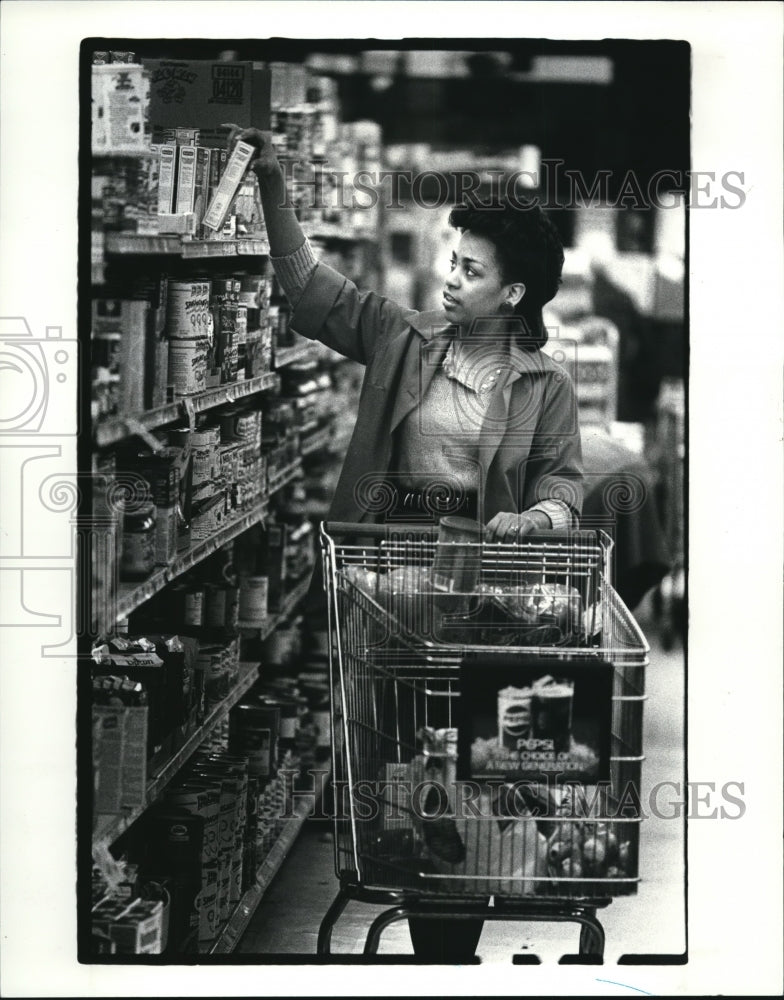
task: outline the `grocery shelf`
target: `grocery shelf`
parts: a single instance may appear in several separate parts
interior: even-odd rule
[[[301,444],[300,448],[302,456],[307,456],[322,449],[326,449],[331,444],[334,431],[334,423],[331,421],[324,426],[305,436],[301,436]]]
[[[90,154],[94,160],[121,159],[149,158],[154,155],[152,150],[148,147],[127,147],[118,149],[104,150],[99,150],[93,149]]]
[[[269,254],[270,250],[268,241],[264,238],[239,238],[241,239],[207,240],[184,240],[182,244],[182,255],[185,259],[245,256],[265,256]]]
[[[182,243],[181,237],[177,235],[145,235],[134,233],[117,233],[107,232],[105,236],[105,250],[106,254],[175,255],[180,255]]]
[[[260,376],[243,381],[219,386],[142,413],[133,418],[112,418],[96,423],[94,431],[95,441],[98,447],[108,447],[136,433],[130,424],[131,420],[149,430],[186,418],[190,407],[196,414],[230,403],[254,394],[279,388],[279,377],[273,372],[267,372]]]
[[[298,361],[303,360],[315,354],[313,341],[303,338],[302,341],[291,346],[281,349],[276,349],[274,353],[274,363],[276,370]]]
[[[298,476],[302,469],[302,462],[300,456],[295,461],[273,476],[268,476],[268,495],[272,495],[282,489]]]
[[[332,223],[312,222],[305,222],[301,224],[307,238],[314,239],[349,241],[371,241],[377,239],[377,234],[371,229],[366,229],[358,227],[354,228]]]
[[[171,781],[186,762],[204,741],[207,736],[225,719],[230,709],[238,702],[257,680],[259,667],[255,664],[242,664],[240,677],[232,690],[225,699],[211,709],[202,725],[191,735],[187,741],[160,769],[148,782],[143,804],[123,814],[99,814],[92,838],[93,844],[111,844],[143,814]]]
[[[240,621],[237,626],[246,634],[251,633],[259,637],[262,641],[269,637],[276,628],[290,616],[307,594],[311,583],[311,574],[307,574],[304,579],[298,582],[290,592],[284,597],[282,609],[271,614],[263,627],[254,626]]]
[[[211,954],[226,954],[232,952],[247,927],[260,901],[286,858],[311,810],[319,802],[323,785],[314,790],[314,797],[304,796],[294,803],[291,818],[287,819],[280,835],[258,868],[254,883],[241,898],[216,939],[199,946],[202,951]],[[325,763],[325,769],[330,767]]]
[[[224,239],[204,240],[192,239],[173,234],[144,235],[136,233],[118,233],[108,232],[105,237],[105,253],[117,255],[171,255],[189,259],[197,259],[248,256],[265,256],[269,254],[269,244],[265,238]]]
[[[121,585],[118,590],[115,620],[124,619],[136,608],[148,600],[175,578],[189,570],[252,526],[265,520],[268,510],[268,498],[264,497],[253,509],[233,520],[208,539],[198,543],[168,566],[160,568],[142,583]]]

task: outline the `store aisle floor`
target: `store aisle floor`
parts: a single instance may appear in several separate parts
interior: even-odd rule
[[[685,949],[684,820],[649,816],[641,825],[640,886],[635,896],[616,899],[599,916],[606,933],[605,963],[615,963],[622,954],[681,954]],[[337,890],[330,821],[308,820],[279,873],[264,896],[237,950],[244,955],[311,955],[315,954],[319,925]],[[674,782],[682,788],[685,779],[683,752],[684,686],[683,650],[663,651],[646,602],[636,613],[652,647],[648,673],[644,731],[643,806],[649,814],[650,792],[659,782]],[[576,953],[579,930],[574,923],[530,923],[499,921],[485,923],[477,952],[483,963],[510,962],[514,954],[535,954],[545,963],[555,963],[562,955]],[[361,954],[369,924],[385,907],[351,902],[333,930],[332,952]],[[379,950],[380,955],[412,955],[406,922],[396,922],[384,931]],[[673,813],[677,792],[667,785],[658,796],[660,814]]]

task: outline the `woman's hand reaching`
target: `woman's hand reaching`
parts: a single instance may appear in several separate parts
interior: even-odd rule
[[[485,540],[492,542],[515,542],[531,532],[551,529],[552,525],[548,515],[542,511],[530,510],[519,514],[503,512],[495,515],[487,524],[485,530]]]
[[[257,151],[256,157],[249,163],[249,169],[253,170],[259,178],[276,174],[280,171],[280,165],[272,141],[272,133],[254,128],[243,129],[237,125],[229,123],[222,126],[230,131],[227,143],[227,147],[230,153],[237,141],[242,141],[255,147]]]
[[[243,128],[232,123],[222,126],[229,130],[227,148],[231,151],[238,140],[254,146],[256,153],[248,168],[256,173],[271,254],[280,257],[290,254],[303,246],[305,238],[286,190],[286,180],[272,141],[272,133],[254,128]]]

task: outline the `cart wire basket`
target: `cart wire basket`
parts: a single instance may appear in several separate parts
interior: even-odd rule
[[[594,911],[620,895],[635,894],[639,880],[640,783],[642,759],[642,720],[648,647],[641,630],[609,582],[611,540],[603,531],[539,532],[512,543],[466,542],[448,552],[453,573],[445,580],[437,526],[324,523],[320,530],[329,621],[333,777],[335,793],[335,862],[341,891],[321,924],[318,951],[328,954],[333,926],[350,898],[395,905],[373,923],[365,945],[366,954],[376,952],[381,931],[392,921],[416,914],[492,919],[575,920],[581,924],[580,953],[597,958],[605,941]],[[515,705],[513,697],[496,736],[470,744],[471,766],[495,752],[508,723],[530,724],[531,700],[564,695],[562,673],[599,663],[610,677],[607,712],[610,728],[605,779],[591,780],[591,747],[576,747],[587,756],[584,780],[559,781],[555,764],[551,782],[457,781],[459,726],[469,705],[460,703],[466,666],[496,663],[538,664],[544,676]]]

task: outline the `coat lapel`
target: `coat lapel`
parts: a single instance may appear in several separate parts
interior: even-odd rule
[[[450,338],[447,334],[450,325],[444,321],[442,313],[420,313],[411,322],[412,334],[407,332],[405,337],[410,339],[403,358],[399,386],[396,395],[389,433],[394,431],[405,417],[417,406],[419,401],[430,386],[435,373],[442,362],[448,348]],[[394,368],[393,355],[390,351],[391,368]]]
[[[507,380],[501,391],[494,393],[484,419],[480,438],[479,455],[480,463],[485,475],[487,475],[505,435],[510,429],[510,407],[515,386],[525,374],[529,376],[527,380],[530,393],[536,391],[534,387],[539,378],[531,376],[541,376],[545,368],[544,356],[538,351],[531,352],[522,350],[513,343],[510,347],[509,362],[510,368]],[[516,409],[520,406],[525,406],[525,411],[521,410],[513,428],[516,433],[533,436],[540,407],[532,407],[520,400]],[[522,419],[529,411],[534,420],[528,427],[528,420]],[[525,392],[524,384],[517,390]]]

